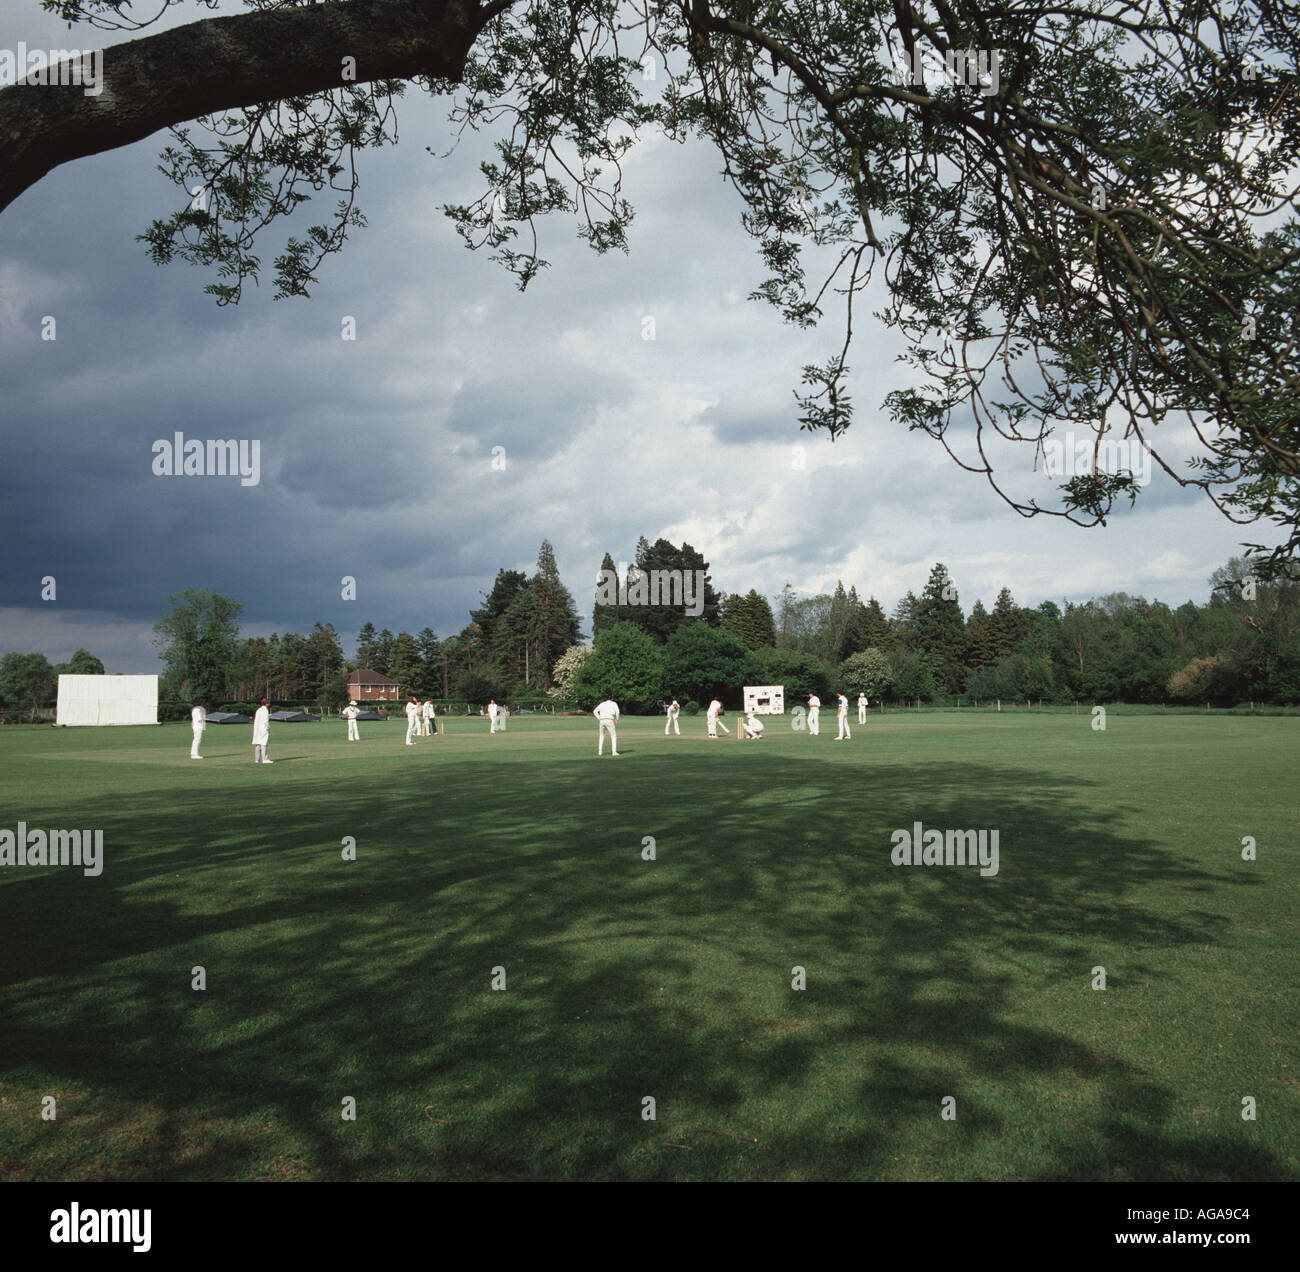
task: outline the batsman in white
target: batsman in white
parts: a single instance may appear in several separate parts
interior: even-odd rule
[[[199,753],[200,743],[206,724],[206,712],[199,702],[195,701],[191,712],[192,728],[192,744],[190,758],[199,759],[203,758]]]
[[[603,755],[603,748],[606,732],[608,732],[611,742],[612,754],[618,757],[616,727],[620,715],[618,705],[608,696],[592,712],[599,722],[598,745],[598,756]]]
[[[720,719],[723,709],[721,702],[715,698],[710,703],[706,713],[706,720],[709,738],[717,738],[717,731],[720,727],[723,733],[730,733]]]

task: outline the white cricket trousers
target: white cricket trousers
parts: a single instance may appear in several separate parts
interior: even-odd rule
[[[348,741],[359,740],[359,733],[357,721],[354,719],[348,719],[347,737]]]
[[[819,717],[820,707],[810,707],[808,714],[808,730],[811,735],[819,735]]]
[[[201,740],[203,732],[203,726],[199,725],[192,725],[192,739],[191,758],[201,758],[199,754]]]
[[[611,742],[611,749],[613,754],[617,755],[616,721],[602,719],[599,723],[598,755],[603,755],[603,747],[606,733],[608,732]]]
[[[848,721],[847,711],[838,715],[839,732],[836,740],[841,740],[847,738],[851,738],[851,732]]]

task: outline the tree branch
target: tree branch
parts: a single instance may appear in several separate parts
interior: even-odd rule
[[[337,0],[305,8],[261,11],[199,21],[141,39],[113,45],[103,51],[102,93],[88,96],[80,84],[16,84],[0,90],[0,210],[59,164],[136,142],[161,129],[214,113],[290,97],[310,95],[351,83],[422,76],[451,81],[461,79],[469,50],[485,25],[513,0],[497,0],[485,6],[468,0]],[[346,58],[355,59],[355,79],[343,79]]]

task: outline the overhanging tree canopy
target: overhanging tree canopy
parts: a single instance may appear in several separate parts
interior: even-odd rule
[[[58,164],[173,129],[162,167],[183,190],[182,206],[143,235],[159,263],[179,257],[216,269],[208,291],[229,304],[262,269],[254,242],[315,192],[338,191],[334,217],[287,241],[273,263],[278,296],[306,294],[321,263],[358,224],[356,152],[396,141],[395,102],[409,82],[447,99],[454,124],[498,136],[479,197],[447,209],[470,247],[484,247],[526,286],[544,266],[535,228],[547,212],[577,213],[580,234],[598,251],[625,247],[633,210],[621,196],[621,163],[642,130],[708,137],[717,147],[769,276],[754,291],[796,325],[814,325],[833,303],[844,331],[824,365],[804,367],[800,425],[837,437],[852,420],[846,386],[857,299],[877,273],[884,279],[882,319],[905,336],[918,383],[886,399],[894,420],[929,434],[1026,517],[1045,512],[1093,525],[1144,482],[1135,460],[1146,455],[1181,485],[1199,487],[1233,520],[1273,519],[1289,536],[1273,564],[1300,545],[1299,331],[1300,25],[1284,0],[735,0],[491,0],[243,0],[251,12],[208,19],[108,48],[100,96],[72,86],[0,89],[0,208]],[[1007,447],[1045,463],[1077,425],[1086,441],[1050,507],[1006,489]],[[139,29],[128,0],[42,0],[46,10],[109,29]]]

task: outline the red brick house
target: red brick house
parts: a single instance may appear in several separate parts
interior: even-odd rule
[[[370,669],[358,669],[350,674],[348,680],[349,696],[359,703],[378,700],[399,701],[399,682]]]

